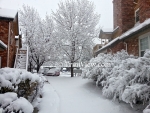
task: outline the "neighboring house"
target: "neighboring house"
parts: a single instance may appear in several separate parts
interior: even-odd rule
[[[16,50],[16,49],[21,47],[21,35],[19,35],[19,31],[18,16],[18,12],[13,10],[0,8],[0,68],[3,67],[14,67],[15,58]]]
[[[109,40],[109,43],[104,46],[97,51],[96,52],[95,54],[98,55],[98,54],[103,52],[107,53],[110,52],[115,53],[123,49],[127,51],[130,54],[132,54],[136,56],[143,56],[144,53],[146,49],[150,49],[150,0],[113,0],[113,11],[114,25],[114,29],[109,36],[105,37],[105,38]],[[106,32],[102,32],[100,35],[100,38],[104,39],[102,38],[107,34]]]
[[[93,57],[97,56],[96,55],[96,53],[101,47],[102,49],[102,44],[96,44],[93,48]]]

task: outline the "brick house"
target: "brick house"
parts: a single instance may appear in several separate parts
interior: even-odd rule
[[[15,60],[16,48],[20,48],[21,46],[21,35],[19,35],[19,31],[18,16],[18,12],[13,10],[0,8],[0,43],[1,41],[0,46],[0,68],[3,67],[13,67],[14,65]]]
[[[132,54],[136,56],[143,56],[144,53],[146,49],[150,49],[150,0],[113,0],[113,13],[114,25],[114,29],[111,33],[111,37],[104,37],[104,33],[105,34],[107,33],[103,31],[100,36],[102,36],[99,38],[105,38],[109,40],[109,43],[104,46],[97,51],[96,52],[95,54],[97,55],[100,53],[106,53],[110,52],[115,53],[123,49],[127,51],[130,54]]]

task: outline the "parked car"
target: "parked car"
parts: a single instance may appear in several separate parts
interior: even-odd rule
[[[66,72],[67,70],[67,68],[62,68],[62,72]]]
[[[46,73],[50,70],[47,68],[42,68],[44,69],[40,69],[38,73],[45,75],[46,75]]]
[[[53,68],[49,70],[46,74],[48,76],[59,76],[60,74],[60,69],[58,68]]]

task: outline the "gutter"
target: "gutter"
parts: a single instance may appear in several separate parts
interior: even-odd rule
[[[96,50],[96,54],[98,54],[105,49],[107,49],[115,44],[119,41],[123,41],[128,38],[132,36],[139,34],[138,33],[143,31],[147,29],[150,29],[150,19],[146,20],[144,22],[137,26],[132,28],[124,33],[120,36],[116,38],[110,42],[106,45],[102,47],[102,48],[97,51]]]

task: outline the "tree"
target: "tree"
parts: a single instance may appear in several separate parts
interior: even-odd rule
[[[28,47],[29,45],[29,60],[31,65],[36,66],[37,72],[38,72],[43,63],[47,61],[53,56],[50,55],[54,55],[53,53],[55,49],[54,48],[54,44],[55,44],[53,40],[54,40],[53,35],[54,31],[54,27],[53,20],[49,17],[51,16],[46,15],[46,19],[42,21],[38,13],[35,9],[28,6],[23,6],[23,10],[20,11],[20,26],[22,27],[22,31],[24,35],[25,39],[25,43]]]
[[[73,63],[77,62],[81,57],[82,56],[86,47],[89,46],[89,42],[93,40],[92,39],[94,35],[96,27],[97,23],[98,25],[99,16],[94,11],[94,4],[91,2],[87,0],[68,0],[64,2],[60,2],[58,5],[59,7],[56,12],[53,12],[53,17],[55,21],[56,25],[56,28],[57,36],[59,39],[59,44],[60,48],[64,51],[64,53],[68,58],[71,64],[71,77],[73,77]]]

